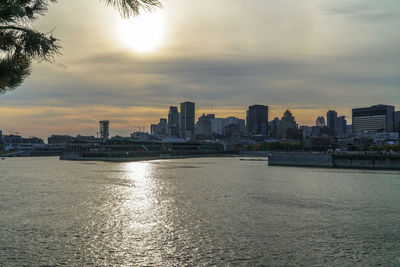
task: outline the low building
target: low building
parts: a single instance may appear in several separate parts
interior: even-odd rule
[[[48,144],[66,144],[71,142],[75,140],[75,138],[71,136],[67,135],[50,135],[52,136],[48,137]]]

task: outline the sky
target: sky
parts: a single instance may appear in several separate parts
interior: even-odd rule
[[[110,120],[110,131],[112,135],[128,136],[131,132],[144,128],[148,130],[150,125],[167,116],[169,106],[185,101],[195,101],[197,118],[203,113],[215,113],[217,117],[237,116],[244,119],[248,105],[260,104],[269,105],[269,119],[280,117],[286,109],[290,109],[300,125],[314,125],[317,117],[325,114],[330,109],[334,109],[351,123],[351,109],[376,104],[389,104],[400,108],[400,2],[396,0],[196,0],[162,0],[163,8],[150,14],[146,14],[125,22],[114,8],[93,0],[61,0],[50,6],[49,12],[34,24],[42,32],[53,32],[63,46],[61,55],[56,57],[54,63],[41,62],[34,64],[31,76],[15,91],[0,95],[0,128],[6,135],[8,131],[17,131],[26,136],[37,136],[47,139],[51,134],[96,135],[99,120]]]

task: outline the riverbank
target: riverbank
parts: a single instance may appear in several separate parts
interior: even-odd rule
[[[178,159],[195,158],[218,157],[237,157],[237,154],[229,154],[225,153],[221,154],[208,154],[178,155],[164,154],[149,156],[127,157],[85,157],[78,154],[72,154],[64,154],[59,157],[60,160],[83,161],[93,161],[116,162],[128,162],[145,161],[163,159]]]

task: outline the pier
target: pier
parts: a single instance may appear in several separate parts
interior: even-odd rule
[[[368,169],[377,169],[400,170],[400,153],[389,153],[367,152],[324,153],[300,152],[294,152],[292,153],[271,153],[268,159],[268,165],[273,166],[288,166],[311,167],[345,168]]]

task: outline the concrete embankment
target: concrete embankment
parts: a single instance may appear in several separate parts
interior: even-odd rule
[[[292,166],[315,167],[349,168],[368,169],[377,169],[400,170],[400,154],[387,154],[359,152],[355,153],[335,153],[331,154],[319,153],[272,153],[268,159],[268,164],[272,166]]]
[[[294,166],[315,167],[334,167],[333,163],[333,159],[331,154],[311,153],[271,153],[268,159],[268,165],[274,166]]]

